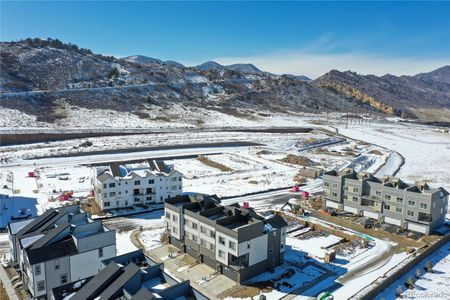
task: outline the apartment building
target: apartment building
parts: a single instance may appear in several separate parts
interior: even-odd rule
[[[413,185],[405,183],[398,178],[385,176],[378,178],[368,173],[356,173],[353,169],[347,168],[340,172],[332,171],[324,173],[323,180],[324,199],[326,206],[376,219],[383,222],[399,226],[412,231],[428,234],[444,224],[448,207],[448,192],[442,188],[432,188],[425,182],[419,182]]]
[[[10,224],[8,228],[10,244],[14,262],[21,276],[24,288],[32,294],[34,299],[50,299],[50,291],[54,288],[96,275],[102,268],[101,262],[116,255],[115,231],[111,231],[99,221],[94,221],[88,218],[87,214],[80,210],[78,206],[74,205],[48,210],[37,218]]]
[[[140,163],[127,164],[113,163],[106,167],[98,167],[94,168],[94,173],[93,180],[95,200],[103,210],[122,208],[137,205],[146,205],[163,203],[165,199],[182,194],[182,174],[174,169],[174,165],[167,165],[162,161],[157,161],[151,160]]]
[[[184,195],[165,200],[165,216],[170,234],[170,243],[197,259],[237,282],[243,282],[271,268],[281,264],[284,259],[286,232],[287,224],[283,218],[278,216],[263,217],[257,214],[249,207],[242,207],[238,204],[226,206],[221,206],[219,201],[215,196],[198,195]]]
[[[96,299],[109,300],[121,299],[126,300],[140,300],[159,299],[163,300],[182,299],[205,300],[209,299],[191,287],[189,281],[185,281],[179,282],[168,274],[164,272],[164,268],[163,264],[158,264],[145,255],[142,250],[138,250],[109,259],[102,262],[102,270],[95,276],[85,281],[80,282],[59,287],[52,290],[51,295],[51,300],[59,300],[68,299],[66,295],[71,295],[70,300],[92,300]]]

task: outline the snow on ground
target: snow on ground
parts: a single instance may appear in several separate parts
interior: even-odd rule
[[[333,235],[329,235],[327,236],[322,236],[306,239],[302,239],[287,237],[286,242],[287,245],[291,245],[293,249],[300,250],[305,252],[317,258],[323,259],[328,247],[337,243],[343,239]]]
[[[146,230],[139,234],[139,239],[144,246],[146,250],[149,250],[157,247],[161,245],[161,236],[165,230],[165,228],[156,228],[158,229],[154,229]]]
[[[117,232],[116,230],[116,249],[117,255],[121,255],[130,252],[137,250],[137,248],[131,241],[131,237],[132,231]]]
[[[343,127],[338,127],[340,133],[346,136],[382,146],[400,153],[405,159],[405,163],[397,175],[409,184],[419,180],[426,179],[432,187],[436,188],[441,186],[449,190],[450,186],[450,135],[442,133],[434,132],[432,127],[412,124],[392,123],[387,124],[376,124],[369,126],[350,125],[347,129]]]
[[[450,299],[450,242],[449,242],[437,250],[428,258],[424,260],[409,272],[403,276],[383,292],[376,298],[377,300],[386,299],[390,299],[401,298],[396,296],[396,293],[399,288],[402,290],[401,299]],[[411,275],[416,280],[415,274],[417,269],[419,269],[422,275],[415,283],[414,289],[406,289],[404,284]],[[424,270],[425,265],[428,260],[431,260],[433,267],[433,273],[426,273]]]

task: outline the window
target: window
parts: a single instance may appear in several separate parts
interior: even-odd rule
[[[115,183],[109,183],[109,188],[114,188],[115,187]]]
[[[337,188],[337,183],[333,183],[332,186],[332,188]]]
[[[359,192],[359,188],[353,187],[353,191],[354,193],[358,193]]]
[[[218,251],[218,256],[222,258],[226,257],[225,256],[225,252],[221,250]]]
[[[40,265],[36,265],[35,268],[35,275],[37,276],[41,275],[41,266]]]
[[[352,201],[357,202],[358,202],[358,197],[353,196],[352,199]]]
[[[136,181],[134,181],[134,185],[140,185],[140,181],[138,180]]]
[[[38,291],[42,291],[45,290],[45,282],[43,279],[42,281],[38,281],[37,284],[37,289]]]
[[[324,186],[329,187],[330,186],[329,182],[324,182]]]
[[[172,190],[176,190],[177,188],[176,184],[175,186],[172,186],[171,188]]]
[[[385,204],[384,207],[384,209],[389,210],[390,210],[390,205]]]
[[[428,207],[428,205],[424,203],[421,203],[419,204],[421,209],[427,209]]]
[[[173,181],[171,182],[176,182],[177,181],[177,177],[173,177],[171,180]]]
[[[409,200],[408,203],[409,206],[415,206],[415,201],[413,201]]]
[[[172,220],[175,222],[179,221],[178,220],[178,216],[174,215],[172,215]]]
[[[247,241],[247,248],[250,249],[251,247],[250,241]]]
[[[201,233],[206,233],[206,228],[202,226],[200,226],[200,229]]]
[[[229,248],[233,250],[236,250],[236,243],[233,241],[229,241]]]
[[[146,191],[147,194],[151,194],[152,192],[152,188],[147,188]]]
[[[332,192],[332,196],[335,197],[337,197],[337,193],[336,192]]]
[[[181,181],[182,181],[182,177],[180,176],[178,180]]]
[[[107,198],[107,193],[105,193],[103,194],[104,198]]]
[[[225,238],[224,238],[220,236],[219,237],[219,242],[221,245],[225,245]]]
[[[115,197],[116,195],[116,193],[114,192],[110,192],[109,195],[109,197]]]
[[[346,200],[348,200],[348,195],[343,195],[343,199]]]
[[[196,230],[197,230],[198,226],[198,224],[193,222],[192,223],[192,228]]]
[[[65,274],[61,274],[60,276],[60,280],[61,284],[64,284],[68,282],[68,276],[65,272]]]
[[[402,208],[400,207],[396,207],[396,212],[401,213],[402,213]]]
[[[170,213],[169,212],[165,212],[167,213],[165,214],[167,219],[170,219]]]
[[[344,188],[344,191],[348,191],[349,189],[348,185],[347,187],[346,185]]]
[[[381,191],[376,191],[375,194],[376,192],[376,196],[381,196],[382,195]]]
[[[215,238],[215,234],[212,230],[208,233],[211,233],[208,235],[212,238]]]
[[[151,201],[152,199],[152,197],[151,196],[147,196],[146,199],[146,201]]]
[[[387,200],[391,200],[391,196],[386,194],[385,194],[384,198]]]
[[[212,252],[214,249],[214,244],[210,243],[209,242],[209,247]]]
[[[104,202],[104,206],[107,207],[111,206],[110,205],[110,202]]]
[[[107,184],[105,182],[103,185],[104,190],[105,189],[107,188]]]
[[[134,202],[139,202],[141,200],[139,198],[135,197],[134,200]]]
[[[204,247],[206,247],[206,241],[202,239],[200,239],[200,244]]]
[[[58,259],[57,258],[54,262],[54,268],[55,270],[59,270],[60,268],[60,260]]]
[[[172,227],[172,231],[174,234],[178,234],[178,230],[177,227]]]
[[[407,211],[407,215],[413,217],[414,216],[414,212],[412,211]]]
[[[403,198],[401,197],[397,197],[396,200],[397,203],[403,203]]]
[[[197,242],[197,236],[193,234],[191,236],[193,241],[196,242]]]
[[[98,251],[98,257],[103,257],[103,248],[99,248]]]
[[[140,190],[138,189],[134,189],[133,192],[134,195],[139,195],[140,194]]]
[[[154,184],[154,180],[152,179],[150,179],[149,182],[149,184]]]

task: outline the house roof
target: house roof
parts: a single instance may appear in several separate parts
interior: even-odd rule
[[[39,248],[35,248],[27,250],[27,254],[29,262],[31,265],[58,258],[70,255],[77,254],[77,248],[75,243],[72,237],[69,236],[65,239]]]
[[[109,283],[116,278],[122,273],[122,269],[115,263],[111,262],[99,273],[95,276],[80,289],[75,295],[70,298],[72,300],[92,300],[98,297],[99,294],[105,289],[109,287]]]
[[[149,300],[157,298],[157,297],[147,289],[146,288],[142,288],[130,299],[133,300]]]
[[[266,223],[270,225],[275,228],[280,228],[287,227],[288,225],[286,221],[281,216],[275,215],[274,216],[269,218],[265,220],[265,224]]]
[[[99,296],[100,299],[116,299],[113,297],[116,297],[121,293],[124,286],[132,277],[141,272],[141,269],[135,264],[134,263],[130,263],[125,267],[123,269],[123,273],[115,280],[109,285],[107,289],[102,292]]]

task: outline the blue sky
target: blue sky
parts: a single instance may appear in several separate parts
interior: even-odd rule
[[[350,69],[365,74],[412,74],[428,71],[446,64],[450,64],[450,3],[442,2],[214,2],[101,2],[87,1],[81,2],[59,1],[9,2],[1,1],[1,40],[6,41],[29,37],[57,38],[65,42],[71,42],[99,53],[120,56],[139,54],[165,59],[176,60],[191,66],[209,60],[216,60],[222,63],[250,62],[265,70],[278,73],[305,74],[314,78],[332,69],[346,70]]]

